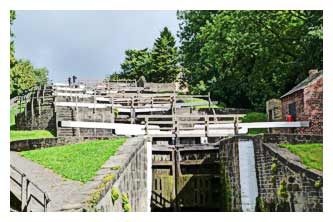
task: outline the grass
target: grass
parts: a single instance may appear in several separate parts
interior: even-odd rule
[[[196,98],[193,98],[189,99],[184,99],[183,102],[186,103],[194,103],[207,102],[208,104],[208,101],[204,99]],[[221,104],[213,104],[215,105],[211,105],[211,107],[208,106],[210,105],[206,105],[194,106],[192,107],[198,108],[223,108],[225,107]]]
[[[284,148],[288,149],[288,150],[301,158],[301,162],[307,167],[311,169],[314,169],[322,171],[323,169],[323,144],[297,144],[293,145],[289,144],[282,144],[278,145],[282,148]]]
[[[10,113],[10,129],[11,127],[10,134],[10,139],[11,143],[13,141],[30,139],[49,138],[55,137],[54,136],[50,131],[44,130],[37,130],[25,131],[15,130],[15,115],[16,111],[15,108],[11,108]]]
[[[252,112],[248,113],[240,120],[245,123],[256,122],[266,122],[267,120],[266,113],[255,112]],[[262,133],[266,133],[267,131],[267,129],[249,129],[248,135],[256,135]]]
[[[110,156],[114,155],[118,149],[128,138],[115,138],[117,139],[106,140],[102,140],[90,142],[79,144],[73,144],[62,146],[43,149],[39,150],[25,151],[20,153],[22,156],[40,164],[52,170],[56,173],[68,179],[79,181],[84,183],[91,180],[95,174]]]
[[[15,130],[11,130],[10,133],[10,141],[13,142],[11,141],[23,140],[32,139],[49,138],[53,138],[54,136],[50,131],[44,130],[39,130],[25,131]]]
[[[12,108],[10,110],[10,126],[16,125],[15,124],[15,110],[16,109]]]

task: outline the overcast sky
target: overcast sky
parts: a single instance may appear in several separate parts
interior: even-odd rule
[[[75,74],[81,79],[102,79],[108,74],[120,70],[120,64],[124,58],[124,51],[127,49],[134,49],[151,48],[154,40],[158,37],[163,27],[167,26],[175,36],[178,29],[178,23],[175,11],[16,11],[17,14],[13,29],[15,36],[15,57],[29,59],[35,67],[46,67],[49,71],[49,77],[54,81],[61,82],[65,81],[69,75]]]

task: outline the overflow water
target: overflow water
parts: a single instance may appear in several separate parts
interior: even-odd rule
[[[241,186],[241,192],[242,212],[255,212],[256,198],[258,195],[257,179],[256,174],[255,163],[254,148],[252,140],[246,140],[240,139],[238,143],[239,153],[240,180]]]

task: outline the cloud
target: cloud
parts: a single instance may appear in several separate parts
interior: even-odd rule
[[[151,48],[154,40],[158,37],[160,31],[166,26],[176,35],[178,28],[178,23],[175,11],[17,11],[17,17],[13,28],[15,35],[15,43],[16,57],[30,59],[36,67],[47,67],[50,72],[50,78],[55,81],[65,81],[69,75],[75,74],[82,79],[100,79],[104,78],[106,74],[109,74],[120,69],[120,64],[124,58],[124,51],[127,49],[140,49],[148,47]]]

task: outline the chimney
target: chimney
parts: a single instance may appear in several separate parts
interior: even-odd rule
[[[310,69],[308,73],[310,78],[311,78],[318,74],[320,72],[316,69],[311,69],[311,71]]]

